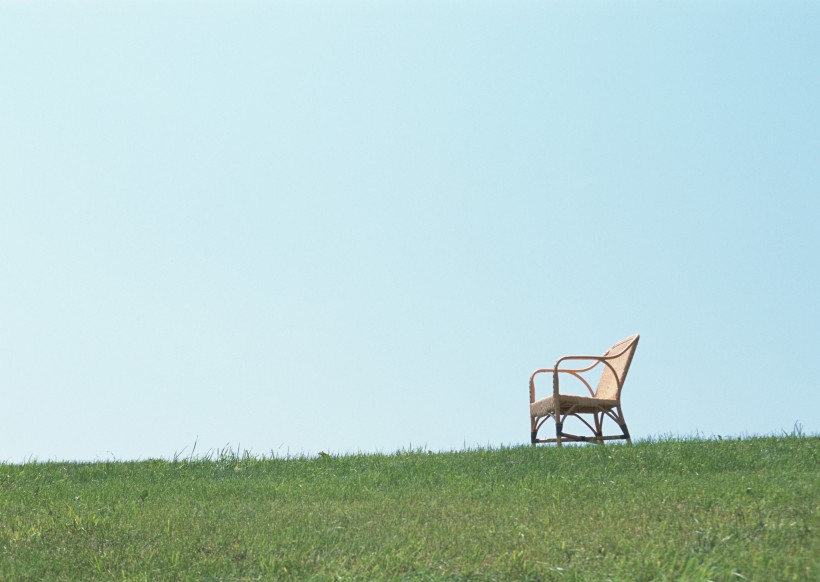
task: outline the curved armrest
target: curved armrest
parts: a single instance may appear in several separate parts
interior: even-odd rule
[[[594,396],[594,392],[589,384],[581,374],[593,368],[600,363],[599,357],[569,356],[559,359],[556,363],[556,367],[548,369],[539,369],[533,372],[530,378],[529,384],[530,396],[530,402],[535,402],[535,391],[534,380],[536,375],[549,372],[553,373],[553,395],[557,397],[559,393],[559,373],[565,373],[574,376],[580,380],[585,386],[592,396]],[[594,359],[596,360],[592,365],[585,368],[576,369],[564,368],[558,368],[560,362],[569,359]]]
[[[628,347],[624,350],[616,354],[600,356],[565,356],[560,358],[556,363],[556,369],[562,361],[589,360],[594,360],[594,363],[590,366],[582,370],[576,370],[574,375],[583,381],[592,396],[596,396],[590,385],[577,373],[589,371],[600,363],[603,363],[616,377],[618,376],[609,360],[615,359],[621,356]],[[555,391],[557,395],[557,377],[555,383],[556,387]]]
[[[573,371],[580,372],[584,372],[589,370],[593,368],[603,361],[608,358],[604,356],[576,356],[564,356],[560,358],[556,361],[555,367],[558,368],[561,362],[568,361],[595,361],[592,365],[582,369],[576,369]]]
[[[556,364],[556,368],[558,368],[560,363],[567,360],[595,360],[596,362],[591,366],[585,370],[576,370],[579,371],[585,371],[590,369],[599,363],[618,358],[624,354],[632,346],[628,342],[623,349],[617,353],[609,354],[607,351],[607,354],[600,356],[566,356],[559,358]],[[620,343],[625,343],[628,341],[626,340]]]

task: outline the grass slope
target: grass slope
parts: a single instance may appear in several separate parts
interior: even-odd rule
[[[0,464],[0,579],[290,579],[613,580],[803,580],[820,578],[818,528],[820,438],[797,436],[726,441],[673,441],[619,445],[532,449],[528,447],[432,454],[424,452],[286,460],[230,455],[192,461]]]

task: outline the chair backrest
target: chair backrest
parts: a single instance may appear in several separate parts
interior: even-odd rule
[[[595,398],[618,399],[629,369],[640,335],[636,334],[614,344],[603,356],[617,356],[612,359],[601,363],[604,369],[595,394]]]

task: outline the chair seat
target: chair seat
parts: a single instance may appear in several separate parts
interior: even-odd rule
[[[601,409],[607,410],[617,406],[617,400],[613,399],[605,399],[582,396],[560,394],[559,397],[561,409],[558,414],[563,414],[572,410],[572,413],[592,413],[601,411]],[[530,413],[532,418],[536,418],[545,416],[555,411],[554,395],[531,403],[530,408]]]

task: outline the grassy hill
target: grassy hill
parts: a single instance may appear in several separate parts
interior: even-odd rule
[[[820,500],[820,438],[795,436],[716,441],[688,440],[615,445],[554,448],[521,447],[433,454],[425,452],[293,459],[264,459],[227,453],[194,460],[0,465],[0,579],[343,579],[554,580],[804,580],[820,578],[818,507]]]

